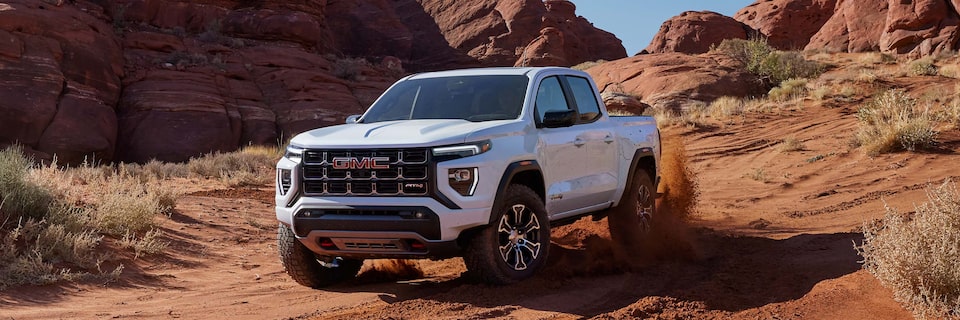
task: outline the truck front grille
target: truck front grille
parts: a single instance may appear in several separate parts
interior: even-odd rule
[[[420,196],[427,195],[429,191],[430,172],[429,167],[429,150],[425,148],[413,149],[381,149],[363,150],[317,149],[305,150],[303,158],[303,188],[305,195],[312,196]]]

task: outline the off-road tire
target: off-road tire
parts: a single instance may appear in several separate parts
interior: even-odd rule
[[[286,272],[293,280],[302,285],[313,288],[319,288],[331,285],[355,277],[362,265],[363,260],[337,260],[338,267],[327,267],[322,264],[316,255],[301,243],[290,228],[281,224],[278,229],[278,250],[282,264]]]
[[[471,275],[486,283],[498,285],[514,283],[529,278],[545,265],[550,247],[550,226],[544,204],[538,194],[525,185],[509,185],[498,206],[491,212],[494,216],[493,223],[482,229],[469,240],[464,257],[465,264]]]
[[[608,225],[612,240],[624,248],[630,250],[639,248],[646,237],[650,234],[651,230],[655,225],[653,220],[656,216],[656,186],[646,170],[638,169],[634,174],[617,207],[611,209],[608,216]]]

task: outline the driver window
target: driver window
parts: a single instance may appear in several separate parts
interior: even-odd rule
[[[570,109],[565,98],[559,79],[555,76],[544,79],[541,83],[537,92],[536,105],[538,120],[542,120],[546,112],[551,111],[560,111]]]

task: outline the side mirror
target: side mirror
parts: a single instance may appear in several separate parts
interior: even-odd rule
[[[348,124],[353,124],[358,123],[359,119],[360,119],[361,115],[352,115],[347,117],[345,123]]]
[[[553,128],[568,127],[574,125],[577,121],[578,115],[576,110],[571,110],[567,110],[557,111],[549,111],[545,113],[542,122],[543,127],[549,128]]]

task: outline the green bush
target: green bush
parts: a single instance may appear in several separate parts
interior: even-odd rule
[[[769,80],[771,84],[778,85],[787,80],[797,78],[814,78],[822,72],[822,68],[817,62],[806,60],[800,53],[796,52],[774,51],[767,55],[761,62],[756,73]]]
[[[759,76],[762,82],[769,87],[775,87],[785,80],[796,78],[812,78],[818,76],[824,69],[818,62],[806,60],[799,52],[775,50],[762,39],[745,40],[741,39],[727,39],[711,50],[730,56],[743,64],[746,70]]]
[[[960,197],[954,184],[947,182],[938,187],[928,191],[929,202],[916,207],[916,213],[911,215],[900,214],[894,209],[888,208],[885,217],[878,223],[865,225],[864,232],[865,240],[857,249],[863,258],[864,267],[894,292],[895,298],[902,303],[920,319],[960,319],[960,270],[957,266],[960,257]]]

